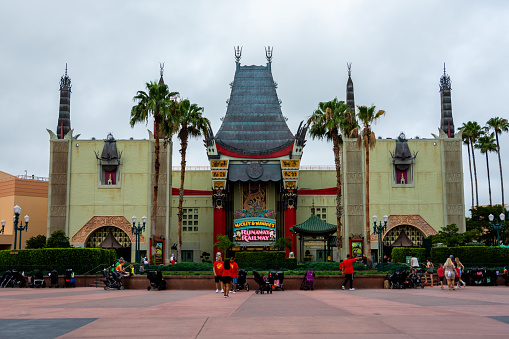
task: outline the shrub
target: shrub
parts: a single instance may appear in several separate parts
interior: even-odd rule
[[[460,247],[434,247],[431,251],[431,261],[438,263],[444,263],[449,256],[459,257],[461,261],[464,265],[473,264],[477,266],[477,264],[503,264],[502,267],[509,263],[509,248],[505,247],[493,247],[471,246],[462,246]]]
[[[236,253],[235,259],[241,269],[259,270],[264,269],[275,270],[288,269],[292,269],[297,266],[297,262],[296,258],[291,258],[287,259],[284,251],[256,251],[250,252],[246,251],[242,252]]]
[[[14,268],[23,271],[31,271],[35,269],[47,272],[56,269],[61,275],[65,269],[72,268],[74,272],[81,274],[85,273],[101,265],[109,265],[113,263],[116,258],[116,254],[114,250],[110,250],[90,248],[73,248],[51,249],[46,248],[42,249],[26,249],[13,251],[9,250],[4,250],[0,251],[0,271],[3,272],[8,269]]]
[[[54,248],[69,247],[69,238],[65,233],[65,232],[59,230],[54,232],[53,232],[49,238],[47,239],[46,248]]]
[[[26,240],[26,249],[35,249],[44,248],[46,245],[46,236],[44,235],[36,235],[38,236],[33,236]]]
[[[392,256],[393,263],[406,263],[406,257],[415,254],[419,262],[420,263],[424,263],[426,262],[425,251],[427,251],[423,248],[403,247],[396,247],[392,249],[391,257]]]

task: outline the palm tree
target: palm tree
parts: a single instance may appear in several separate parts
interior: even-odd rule
[[[489,128],[485,128],[485,132],[482,136],[478,138],[477,142],[474,147],[477,148],[481,151],[481,154],[486,154],[487,175],[489,192],[489,196],[490,206],[492,206],[491,186],[490,179],[490,175],[488,157],[488,152],[497,152],[497,146],[495,140],[494,133],[489,134],[488,129]]]
[[[502,202],[502,208],[505,208],[504,195],[502,168],[500,152],[500,148],[498,135],[504,132],[509,132],[509,123],[507,119],[498,117],[490,119],[486,124],[493,129],[495,133],[497,147],[497,151],[499,163],[500,176],[501,180]]]
[[[158,189],[159,170],[160,166],[159,158],[160,144],[160,131],[162,121],[170,114],[170,110],[173,103],[173,99],[179,92],[170,92],[168,86],[163,83],[151,82],[146,83],[147,92],[139,90],[133,100],[138,103],[132,107],[130,123],[132,128],[137,123],[145,122],[146,124],[151,116],[154,118],[155,160],[154,165],[155,171],[155,175],[153,187],[151,223],[151,236],[154,240],[156,233],[156,220]]]
[[[470,121],[463,125],[464,128],[465,126],[465,130],[468,135],[469,135],[471,151],[472,151],[472,155],[474,174],[475,183],[476,205],[477,206],[479,206],[478,195],[478,187],[477,180],[476,165],[474,149],[474,146],[478,138],[483,134],[483,130],[482,128],[477,122],[473,121],[474,122]]]
[[[177,261],[181,261],[182,235],[183,204],[184,196],[185,169],[186,161],[186,155],[189,137],[198,137],[206,134],[208,128],[210,128],[210,121],[202,115],[204,108],[192,103],[186,98],[177,103],[175,107],[175,113],[166,119],[163,125],[163,131],[169,135],[176,134],[180,141],[181,147],[180,151],[181,155],[181,178],[179,194],[178,217],[178,248]]]
[[[370,107],[364,106],[357,106],[358,109],[357,118],[362,122],[363,126],[362,132],[358,136],[358,145],[364,147],[365,151],[365,157],[366,167],[365,171],[366,191],[366,247],[365,252],[368,259],[368,266],[371,266],[371,249],[370,228],[371,224],[370,222],[369,203],[370,205],[369,196],[370,191],[369,188],[369,151],[375,147],[376,141],[375,133],[372,131],[371,126],[376,120],[385,114],[385,111],[381,110],[377,111],[374,105]]]
[[[355,116],[346,111],[350,108],[344,101],[338,101],[336,97],[331,101],[318,103],[318,108],[308,120],[308,124],[310,127],[310,136],[314,139],[321,139],[326,138],[327,141],[332,141],[333,145],[333,149],[336,172],[337,185],[336,198],[337,236],[337,247],[338,255],[342,245],[341,236],[341,226],[342,208],[341,201],[342,189],[341,178],[340,155],[340,146],[343,142],[341,133],[344,127],[348,128],[356,123]]]
[[[471,200],[472,198],[471,207],[475,206],[474,205],[474,183],[472,173],[471,155],[470,146],[470,132],[467,127],[465,122],[461,128],[463,129],[462,137],[463,143],[467,146],[469,165],[469,170],[471,182]]]

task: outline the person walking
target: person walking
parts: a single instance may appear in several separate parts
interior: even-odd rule
[[[353,273],[354,275],[353,263],[362,259],[360,257],[356,258],[350,258],[350,254],[347,254],[347,259],[346,259],[340,264],[339,269],[342,270],[344,275],[345,275],[345,279],[342,285],[342,289],[345,290],[346,285],[349,280],[350,284],[350,290],[352,291],[356,289],[354,288],[353,287]]]
[[[449,257],[443,266],[444,268],[444,274],[448,284],[449,290],[455,290],[454,286],[455,274],[455,267],[451,259]]]
[[[221,288],[221,293],[223,293],[224,289],[222,280],[222,276],[224,267],[224,262],[222,261],[221,254],[220,252],[217,252],[216,256],[216,260],[213,265],[213,271],[215,278],[216,289],[216,293],[220,292],[219,291],[219,288]]]
[[[459,270],[458,275],[459,281],[460,282],[458,283],[462,285],[458,285],[464,287],[466,286],[466,284],[462,279],[462,274],[463,274],[465,269],[464,265],[463,265],[458,257],[455,258],[456,266]]]
[[[439,264],[439,268],[437,270],[438,278],[440,282],[441,287],[442,291],[444,288],[443,284],[445,276],[444,273],[443,264]]]
[[[427,283],[428,277],[429,274],[431,281],[431,287],[433,287],[433,278],[434,266],[429,257],[427,259],[426,267],[427,269],[425,273],[425,283]]]
[[[222,279],[224,291],[224,297],[227,298],[229,297],[229,293],[231,286],[232,266],[231,268],[230,260],[226,259],[224,263],[224,265],[222,275]]]
[[[412,273],[415,274],[416,270],[418,270],[420,266],[417,258],[414,253],[412,253],[410,261],[410,265],[412,270]]]
[[[231,257],[230,262],[230,264],[232,268],[231,282],[232,286],[232,293],[236,293],[237,281],[239,270],[238,264],[235,262],[235,258],[233,257]]]

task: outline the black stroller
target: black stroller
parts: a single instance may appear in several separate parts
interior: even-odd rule
[[[160,291],[166,289],[166,282],[162,276],[162,272],[160,271],[147,271],[147,278],[149,279],[150,283],[150,285],[146,288],[149,292],[152,288],[157,289]]]
[[[262,294],[265,292],[272,294],[272,287],[270,283],[264,276],[259,274],[257,271],[253,271],[253,274],[255,282],[259,285],[259,287],[255,292],[255,294],[259,294],[258,293]]]
[[[58,272],[55,270],[54,270],[49,273],[50,281],[49,289],[50,288],[54,287],[58,288],[60,287],[58,281]]]
[[[472,285],[484,285],[485,283],[486,270],[483,268],[474,268],[470,270],[470,276]]]
[[[38,271],[35,271],[34,275],[33,275],[30,287],[35,288],[33,287],[42,288],[46,287],[46,285],[43,274],[41,271],[37,270]]]
[[[305,275],[302,281],[301,285],[300,290],[314,290],[314,279],[315,275],[313,271],[309,270],[308,270]]]
[[[0,286],[5,288],[6,287],[18,287],[23,288],[21,287],[26,287],[26,280],[24,276],[16,270],[9,270],[7,271],[6,271],[2,279]]]
[[[75,282],[74,273],[72,269],[66,269],[65,272],[65,278],[64,287],[76,287]]]
[[[247,272],[244,270],[239,270],[239,274],[238,275],[236,289],[239,290],[246,289],[244,290],[249,291],[249,285],[247,282]]]
[[[124,288],[122,282],[122,277],[119,273],[115,272],[112,271],[107,268],[103,270],[103,274],[104,278],[102,281],[103,281],[105,285],[104,290],[114,289],[123,290]]]
[[[283,280],[284,282],[284,274],[283,272],[279,272],[275,273],[276,272],[270,272],[269,275],[269,281],[273,289],[273,290],[280,291],[284,291]]]

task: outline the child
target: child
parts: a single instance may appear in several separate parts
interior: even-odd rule
[[[444,288],[443,283],[445,276],[443,268],[443,264],[439,264],[439,269],[437,271],[438,277],[440,281],[441,289],[443,290]]]
[[[461,268],[457,267],[455,269],[456,274],[455,272],[455,280],[456,288],[459,289],[462,287],[459,285],[460,279],[460,269]]]

